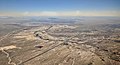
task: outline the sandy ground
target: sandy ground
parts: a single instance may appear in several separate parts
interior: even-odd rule
[[[78,32],[80,31],[73,32],[69,31],[66,33],[66,28],[74,31],[77,27],[68,26],[64,25],[56,25],[58,26],[53,26],[53,28],[49,28],[49,26],[33,28],[28,30],[22,30],[21,32],[15,33],[6,37],[6,41],[2,42],[7,44],[7,45],[0,47],[0,51],[2,51],[0,55],[4,57],[1,57],[0,61],[4,61],[5,62],[0,62],[3,65],[119,65],[120,63],[120,61],[115,59],[112,59],[110,57],[111,52],[108,52],[112,50],[110,49],[116,49],[118,53],[119,52],[118,48],[120,47],[119,43],[113,42],[110,39],[108,42],[108,38],[103,37],[104,35],[97,34],[96,32]],[[72,33],[72,36],[65,37],[65,36],[62,37],[60,36],[57,37],[57,35],[61,35],[62,34],[64,35],[64,33],[67,34],[68,32],[68,34]],[[117,48],[112,45],[114,43],[119,47]],[[62,29],[60,30],[58,32],[58,29]],[[114,54],[115,56],[114,58],[116,57],[116,54]],[[119,57],[119,53],[117,56]],[[10,42],[9,43],[9,44],[6,43]],[[37,37],[36,35],[37,33]]]

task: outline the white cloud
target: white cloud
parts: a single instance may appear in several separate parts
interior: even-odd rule
[[[40,12],[39,15],[44,16],[57,16],[59,14],[57,12],[47,11],[42,11],[44,12]]]
[[[9,12],[5,13],[0,13],[0,15],[1,15],[5,16],[3,15],[11,16],[120,16],[120,12],[118,11],[81,11],[77,10],[75,11],[58,11],[60,12],[52,11],[45,11],[35,12],[31,12],[27,11],[22,13],[18,12],[10,13]]]
[[[24,15],[29,15],[29,12],[27,11],[22,14]]]

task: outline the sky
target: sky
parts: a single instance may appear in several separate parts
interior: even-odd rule
[[[0,16],[120,16],[120,0],[0,0]]]

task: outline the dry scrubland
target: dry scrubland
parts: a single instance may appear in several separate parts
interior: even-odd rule
[[[120,20],[113,19],[107,20],[109,19],[102,19],[88,18],[81,22],[78,21],[74,23],[58,23],[38,23],[37,26],[34,22],[34,25],[29,22],[29,20],[23,19],[22,20],[18,18],[19,19],[7,19],[9,20],[0,19],[1,23],[0,25],[2,25],[0,29],[0,37],[0,64],[3,65],[120,65]],[[23,26],[23,22],[27,24],[26,25],[24,24]],[[11,20],[14,23],[10,23]],[[1,22],[4,21],[4,23]]]

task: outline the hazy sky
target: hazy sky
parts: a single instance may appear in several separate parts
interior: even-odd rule
[[[0,16],[120,16],[120,0],[0,0]]]

